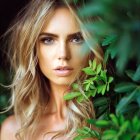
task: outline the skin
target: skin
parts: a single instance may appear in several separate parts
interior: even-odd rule
[[[58,118],[59,119],[63,117],[64,117],[64,113],[65,103],[63,99],[64,94],[68,89],[69,84],[73,82],[74,81],[76,76],[80,74],[81,68],[86,64],[87,60],[87,54],[83,55],[81,55],[83,50],[82,46],[83,42],[83,40],[81,36],[80,37],[75,34],[80,33],[80,29],[75,19],[69,11],[69,10],[65,8],[60,8],[62,9],[57,9],[50,21],[39,36],[39,40],[37,48],[39,64],[41,70],[45,76],[49,79],[51,88],[51,94],[50,107],[51,113],[55,112]],[[58,66],[66,66],[66,65],[71,67],[73,70],[71,74],[67,76],[57,76],[54,71],[53,69],[54,69]],[[52,34],[54,35],[49,35]]]
[[[49,103],[45,115],[42,118],[37,130],[36,136],[31,139],[38,140],[43,140],[43,135],[46,131],[53,131],[60,130],[64,128],[65,114],[66,103],[63,99],[64,94],[66,94],[69,87],[69,84],[73,82],[74,81],[76,76],[80,74],[80,71],[82,67],[84,67],[87,62],[87,58],[88,54],[84,54],[82,55],[81,56],[83,39],[76,34],[80,32],[80,29],[74,17],[69,11],[68,9],[63,7],[63,8],[56,9],[56,10],[49,22],[47,22],[37,41],[37,52],[39,63],[40,68],[43,74],[49,79],[51,88],[51,92],[50,95],[51,95]],[[1,135],[1,140],[16,140],[14,136],[19,127],[19,126],[14,116],[11,116],[5,120],[2,126]],[[57,67],[58,66],[63,66],[61,65],[66,65],[72,67],[73,69],[71,73],[67,76],[57,76],[53,69]],[[54,134],[50,134],[46,136],[45,135],[45,140],[50,140],[53,135]],[[59,140],[64,140],[65,138],[60,137],[62,138],[56,139]],[[87,139],[84,140],[94,140],[91,138]]]

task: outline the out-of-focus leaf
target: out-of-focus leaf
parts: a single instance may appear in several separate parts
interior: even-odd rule
[[[101,97],[94,100],[94,107],[97,107],[102,106],[109,103],[108,101],[110,100],[106,97]]]
[[[110,114],[110,117],[115,126],[119,127],[117,126],[119,126],[119,122],[117,117],[113,114]]]
[[[72,87],[74,90],[78,90],[79,89],[79,85],[77,83],[73,83],[72,86]]]
[[[132,140],[132,138],[131,134],[125,134],[127,133],[123,134],[120,138],[120,139],[125,140]]]
[[[83,100],[86,98],[82,95],[78,97],[77,100],[79,103],[83,101]]]
[[[116,85],[115,88],[115,92],[122,93],[129,92],[135,89],[137,86],[136,84],[129,82],[123,82],[121,83]]]
[[[108,127],[110,124],[111,123],[105,120],[99,120],[97,121],[96,122],[96,126],[101,127]]]
[[[133,77],[135,72],[132,70],[127,70],[126,72],[127,76],[131,78],[133,81]]]
[[[102,140],[113,140],[117,135],[117,131],[113,130],[108,130],[104,131],[102,138]]]
[[[116,108],[116,113],[119,114],[122,112],[124,112],[126,106],[131,102],[136,99],[136,98],[139,93],[139,89],[135,89],[134,91],[127,96],[123,97],[118,104]]]
[[[131,37],[129,33],[128,32],[124,32],[120,38],[120,40],[118,44],[118,48],[119,46],[118,51],[118,59],[116,63],[116,65],[118,72],[122,73],[122,72],[125,68],[128,61],[129,54],[131,51],[131,44],[130,40],[131,42]]]
[[[136,72],[133,77],[133,80],[137,82],[140,81],[140,65],[139,65],[136,71]]]
[[[95,3],[88,3],[85,7],[81,7],[83,8],[79,10],[79,13],[82,17],[85,16],[87,17],[92,15],[95,14],[99,14],[101,12],[105,11],[105,7],[104,6],[100,4],[100,5],[94,2]]]
[[[125,121],[121,127],[120,128],[119,134],[120,133],[121,134],[125,132],[128,128],[130,124],[130,122],[129,121]]]
[[[137,132],[139,132],[140,130],[140,118],[139,120],[137,116],[135,116],[132,121],[132,129],[136,131]]]
[[[114,59],[116,56],[118,52],[118,51],[117,47],[113,44],[112,44],[107,48],[108,56],[110,53],[111,59]]]
[[[105,46],[110,44],[116,40],[116,36],[117,35],[113,34],[108,36],[103,40],[102,45],[103,46]]]

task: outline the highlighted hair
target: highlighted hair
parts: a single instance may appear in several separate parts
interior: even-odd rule
[[[10,86],[12,90],[12,99],[10,108],[14,109],[15,116],[17,120],[20,124],[20,128],[16,135],[17,139],[22,140],[26,140],[31,138],[36,132],[37,128],[37,124],[38,124],[50,98],[49,95],[50,88],[48,79],[42,74],[39,68],[37,59],[36,48],[36,43],[39,35],[43,29],[44,25],[50,18],[53,14],[56,8],[63,6],[67,7],[75,17],[77,21],[80,26],[84,25],[81,19],[77,15],[74,9],[74,5],[69,4],[66,0],[32,0],[20,13],[17,19],[14,23],[9,29],[6,34],[9,35],[9,44],[10,48],[11,62],[14,72],[14,76],[12,84]],[[75,100],[67,101],[67,113],[66,126],[64,130],[57,132],[54,137],[65,136],[65,139],[69,139],[76,136],[76,129],[83,126],[87,126],[91,127],[86,121],[87,118],[94,118],[95,116],[93,106],[91,100],[86,100],[80,103]],[[96,59],[102,61],[102,52],[98,44],[99,43],[95,43],[93,48],[87,41],[88,46],[90,50],[90,55],[89,59]],[[81,30],[85,39],[86,40],[91,37],[86,29],[81,28]],[[87,78],[83,74],[80,80],[77,76],[76,80],[79,84],[81,79]],[[50,132],[46,132],[45,136],[46,135]],[[80,88],[80,83],[78,87]],[[30,136],[28,135],[30,131]]]

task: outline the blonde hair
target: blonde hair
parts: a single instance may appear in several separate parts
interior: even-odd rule
[[[22,140],[26,139],[26,135],[29,131],[32,136],[36,132],[35,130],[40,119],[46,107],[49,100],[49,84],[48,80],[41,72],[38,65],[36,51],[35,47],[38,37],[40,33],[43,29],[44,23],[49,20],[55,9],[60,6],[65,6],[70,9],[72,13],[76,18],[79,24],[82,24],[82,22],[75,12],[72,6],[65,0],[32,0],[20,13],[15,23],[7,32],[9,36],[9,46],[11,46],[10,51],[11,58],[11,62],[14,72],[14,76],[13,81],[11,85],[12,91],[12,97],[11,104],[10,108],[14,108],[14,111],[16,118],[19,122],[21,126],[16,135],[17,139]],[[58,132],[56,136],[60,136],[65,135],[66,139],[73,138],[76,134],[76,129],[85,125],[91,127],[90,125],[86,123],[86,118],[94,118],[95,116],[93,106],[91,100],[85,100],[79,104],[75,99],[73,100],[67,101],[67,113],[66,130]],[[101,60],[102,56],[100,53],[98,44],[96,44],[96,48],[93,49],[90,44],[89,46],[94,58]],[[87,31],[83,30],[83,33],[85,38],[90,36]],[[47,94],[43,95],[43,91],[46,91]],[[77,79],[79,84],[81,79]],[[82,79],[86,76],[83,74]],[[80,88],[80,83],[78,87]]]

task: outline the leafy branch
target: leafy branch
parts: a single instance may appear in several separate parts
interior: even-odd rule
[[[65,101],[66,100],[70,100],[74,98],[79,102],[81,102],[85,99],[89,99],[90,97],[94,97],[98,94],[104,95],[106,91],[107,92],[108,92],[110,88],[110,84],[113,80],[113,77],[107,75],[107,70],[104,70],[101,64],[97,64],[96,60],[91,61],[90,59],[89,64],[89,66],[85,68],[82,69],[82,71],[89,77],[85,80],[83,80],[81,85],[84,92],[81,92],[79,88],[79,85],[76,83],[75,82],[72,86],[73,91],[64,96]]]

